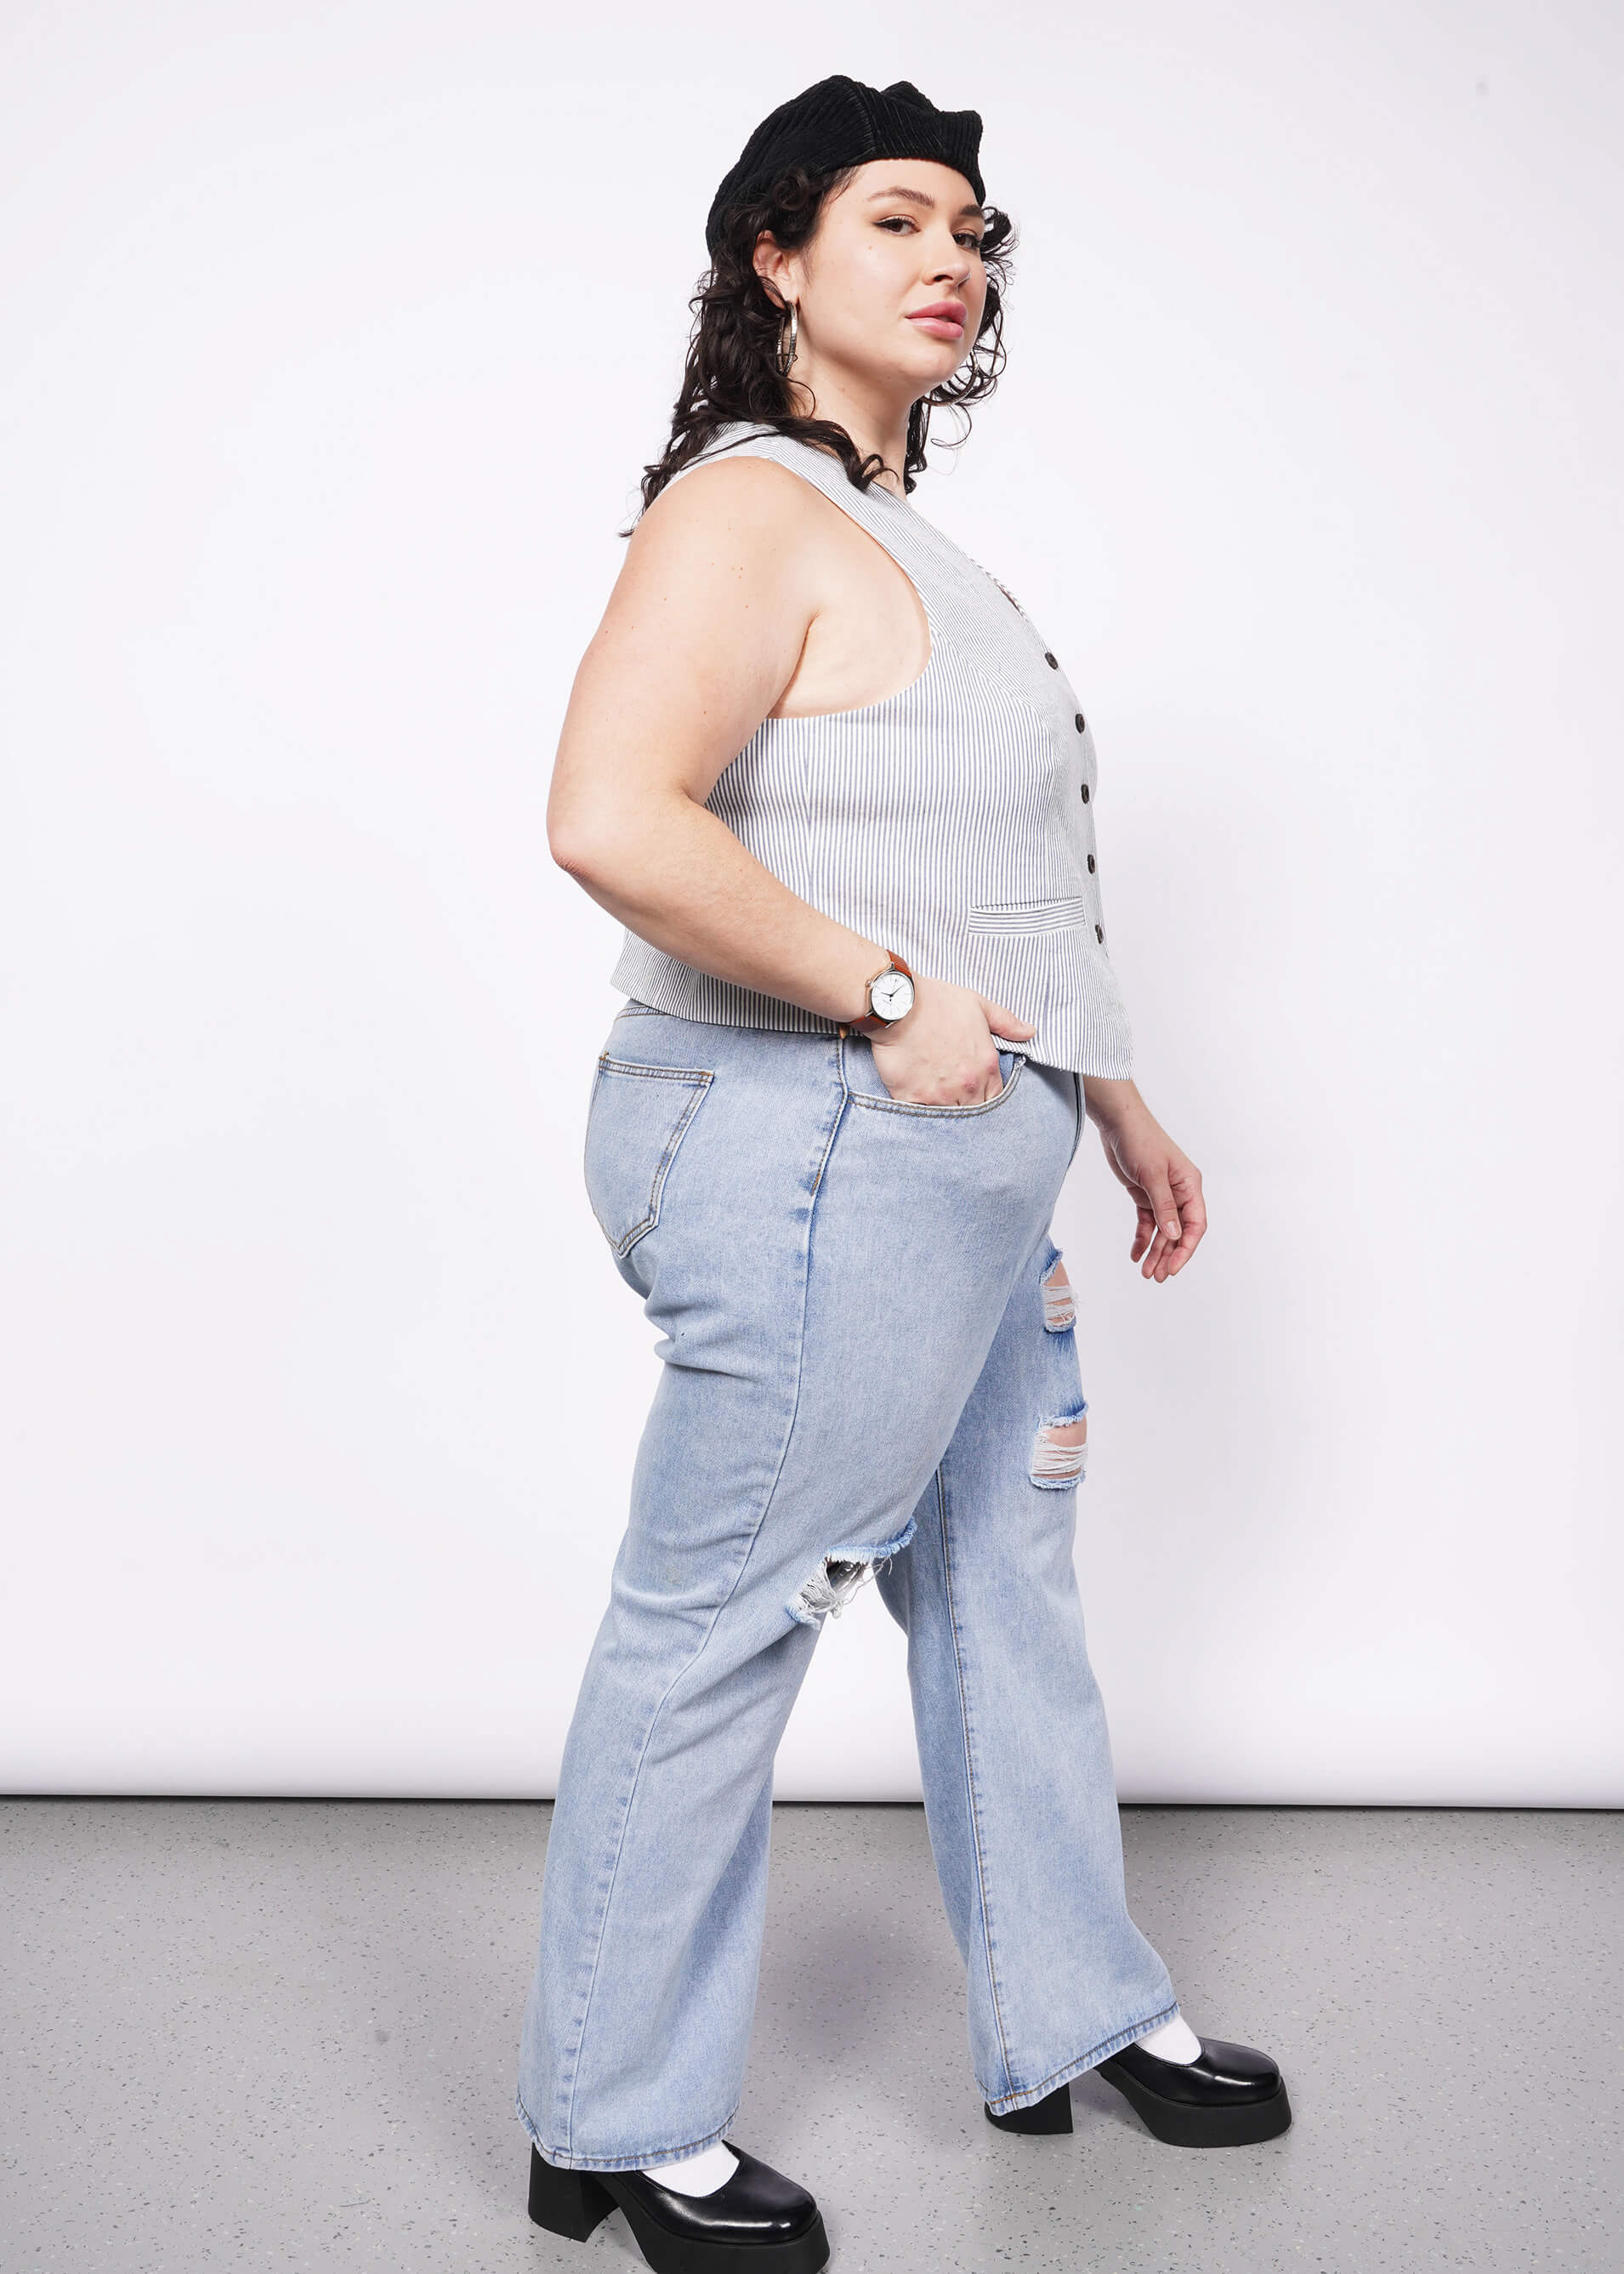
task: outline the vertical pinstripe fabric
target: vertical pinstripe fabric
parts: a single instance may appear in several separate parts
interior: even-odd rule
[[[830,455],[767,430],[727,426],[697,465],[723,451],[769,457],[805,477],[875,538],[915,584],[928,618],[932,650],[924,673],[899,694],[856,710],[767,720],[719,776],[706,803],[763,864],[809,904],[903,957],[916,971],[974,987],[1033,1022],[1037,1033],[1024,1048],[1034,1060],[1099,1076],[1123,1077],[1132,1071],[1132,1033],[1107,951],[1094,831],[1094,750],[1079,702],[1039,633],[1005,590],[911,506],[880,486],[859,492]],[[630,996],[679,1016],[725,1024],[803,1031],[834,1031],[832,1020],[698,971],[628,932],[611,983]]]

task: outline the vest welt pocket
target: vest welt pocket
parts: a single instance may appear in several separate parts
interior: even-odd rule
[[[584,1151],[585,1183],[593,1213],[616,1256],[622,1258],[658,1221],[665,1183],[679,1148],[715,1076],[712,1070],[673,1068],[616,1060],[605,1052],[598,1058],[588,1116]]]
[[[965,930],[972,933],[1024,934],[1082,928],[1092,922],[1088,902],[1079,895],[1059,898],[998,904],[987,904],[972,908],[965,918]]]

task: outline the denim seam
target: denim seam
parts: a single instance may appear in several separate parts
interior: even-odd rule
[[[515,2109],[539,2153],[556,2167],[567,2169],[619,2171],[640,2170],[649,2165],[688,2159],[718,2142],[732,2127],[738,2115],[738,2103],[719,2127],[698,2141],[676,2147],[653,2149],[622,2157],[572,2158],[562,2153],[555,2154],[545,2145],[519,2092],[515,2092]]]
[[[606,1071],[638,1078],[705,1085],[714,1079],[715,1069],[683,1068],[669,1068],[616,1059],[605,1052],[599,1055],[598,1064]]]
[[[1006,2078],[1011,2074],[1007,2040],[1003,2017],[990,1919],[976,1776],[972,1720],[965,1683],[959,1626],[953,1593],[948,1493],[944,1465],[939,1465],[936,1474],[942,1546],[944,1580],[950,1630],[952,1635],[956,1683],[960,1704],[966,1780],[981,1927],[981,1935],[995,2022]]]
[[[996,2113],[1003,2114],[1028,2105],[1083,2074],[1177,2015],[1179,2010],[1177,2000],[1159,2013],[1139,2022],[1108,2038],[1086,2055],[1055,2070],[1041,2082],[995,2097],[983,2091],[983,2097]]]
[[[688,1659],[676,1673],[650,1715],[624,1801],[606,1882],[598,1909],[591,1969],[568,2054],[569,2090],[565,2127],[568,2137],[573,2138],[573,2110],[580,2063],[606,1930],[606,1924],[633,1801],[648,1748],[669,1698],[702,1656],[722,1615],[742,1580],[754,1547],[771,1507],[793,1434],[801,1389],[813,1219],[823,1174],[844,1117],[845,1096],[835,1111],[810,1188],[801,1259],[801,1314],[798,1330],[793,1393],[778,1462],[731,1585],[718,1603],[704,1633]],[[843,1073],[837,1062],[836,1070],[844,1088]]]
[[[688,1082],[709,1081],[714,1079],[715,1069],[660,1066],[643,1062],[622,1061],[605,1050],[598,1054],[598,1064],[612,1071],[643,1078]]]

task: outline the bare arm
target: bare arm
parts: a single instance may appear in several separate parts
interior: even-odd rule
[[[885,944],[871,941],[812,907],[759,862],[704,802],[720,772],[754,734],[788,684],[824,597],[799,477],[756,459],[700,469],[662,496],[639,523],[604,618],[575,675],[547,807],[553,855],[597,901],[644,939],[697,968],[841,1021],[867,1013],[866,983],[883,961]],[[915,1009],[876,1046],[891,1093],[934,1103],[974,1101],[999,1088],[997,1060],[988,1024],[1017,1039],[1034,1031],[1024,1020],[967,990],[921,974]]]
[[[864,1014],[863,985],[883,958],[871,942],[814,909],[763,867],[704,803],[718,777],[773,707],[794,670],[816,604],[801,546],[785,539],[793,501],[778,486],[798,478],[753,460],[695,473],[660,499],[638,524],[603,621],[578,668],[560,744],[547,813],[553,855],[605,907],[653,945],[702,970],[841,1020]]]
[[[1182,1269],[1206,1233],[1207,1218],[1200,1171],[1154,1119],[1132,1080],[1084,1076],[1083,1085],[1088,1114],[1099,1128],[1107,1163],[1136,1202],[1136,1226],[1130,1260],[1141,1262],[1141,1276],[1162,1284]]]

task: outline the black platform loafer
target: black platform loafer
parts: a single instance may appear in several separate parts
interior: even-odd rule
[[[805,2189],[728,2141],[739,2167],[724,2185],[705,2196],[688,2196],[669,2189],[637,2170],[596,2172],[561,2168],[550,2164],[532,2143],[529,2200],[530,2219],[550,2232],[582,2241],[619,2205],[646,2263],[658,2274],[818,2274],[830,2258],[827,2240],[816,2201]]]
[[[1282,2135],[1293,2121],[1285,2084],[1275,2061],[1259,2050],[1222,2041],[1200,2038],[1200,2058],[1188,2064],[1162,2060],[1134,2043],[1097,2065],[1096,2074],[1123,2094],[1154,2136],[1167,2143],[1190,2147],[1237,2146],[1259,2142]],[[987,2106],[987,2118],[1002,2129],[1029,2134],[1071,2132],[1072,2125],[1069,2085],[1032,2105],[1001,2116]]]
[[[1162,2060],[1135,2043],[1098,2065],[1098,2074],[1122,2093],[1156,2138],[1188,2148],[1250,2145],[1282,2135],[1293,2121],[1285,2084],[1276,2063],[1267,2054],[1249,2046],[1200,2037],[1200,2058],[1188,2064]]]

